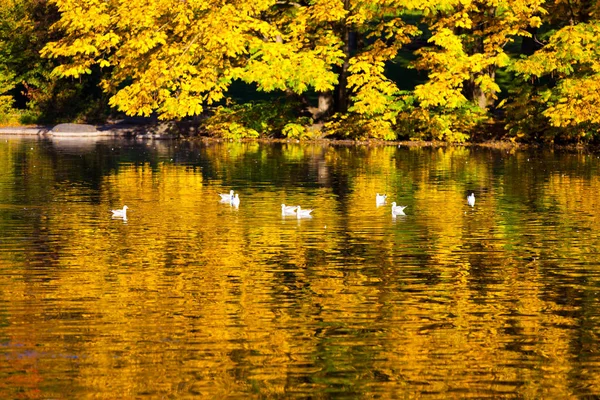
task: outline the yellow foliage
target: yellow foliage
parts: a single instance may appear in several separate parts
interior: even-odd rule
[[[96,0],[50,0],[60,9],[61,18],[56,27],[63,35],[58,41],[48,43],[42,54],[60,61],[53,73],[62,76],[77,77],[91,72],[95,66],[105,69],[103,89],[112,94],[110,105],[128,114],[149,115],[156,113],[163,119],[178,119],[201,114],[210,106],[224,101],[231,82],[239,80],[255,85],[261,91],[301,95],[309,91],[339,93],[336,111],[349,112],[361,127],[379,137],[394,137],[397,125],[417,108],[422,109],[419,114],[433,118],[434,136],[462,142],[467,136],[466,126],[477,126],[482,114],[465,110],[477,105],[484,112],[493,107],[501,89],[495,72],[512,64],[507,45],[522,37],[532,37],[531,31],[557,16],[548,15],[545,0],[316,0],[308,2],[282,2],[274,0],[181,1],[161,0],[100,1]],[[527,59],[517,62],[514,69],[525,78],[548,76],[561,79],[542,100],[550,102],[543,112],[554,127],[567,127],[597,123],[596,115],[600,115],[595,81],[600,71],[598,45],[600,29],[594,18],[584,23],[573,23],[558,30],[543,49]],[[427,75],[410,93],[400,91],[389,70],[403,48],[420,34],[419,25],[427,25],[428,45],[419,47],[413,66]],[[571,13],[590,18],[596,16],[599,7],[559,1],[548,6],[554,11],[572,8]],[[462,124],[449,115],[457,109],[463,118],[475,118]],[[359,38],[356,49],[350,36]],[[333,111],[329,110],[316,118],[324,118]]]
[[[415,95],[423,107],[433,107],[458,108],[475,99],[466,99],[463,93],[465,82],[472,81],[489,100],[495,98],[500,89],[494,79],[494,71],[508,64],[509,58],[504,49],[505,45],[511,41],[513,36],[526,36],[530,34],[525,30],[529,25],[532,18],[540,19],[535,13],[543,13],[542,0],[527,0],[470,1],[464,0],[459,5],[448,3],[441,15],[433,15],[429,16],[433,33],[429,41],[438,47],[424,48],[417,52],[420,57],[415,64],[417,68],[429,71],[429,80],[415,89]],[[469,29],[469,35],[464,31]]]
[[[514,70],[525,78],[550,76],[558,79],[556,85],[546,90],[544,101],[547,106],[543,112],[553,127],[577,127],[583,125],[600,123],[600,50],[597,45],[600,41],[600,24],[597,20],[587,23],[581,23],[564,27],[554,34],[546,46],[526,59],[518,61],[514,66]]]
[[[48,43],[43,52],[44,56],[71,60],[55,68],[55,74],[76,77],[89,72],[94,64],[104,67],[114,66],[111,74],[104,84],[104,89],[115,93],[109,103],[128,114],[148,115],[155,111],[164,119],[180,118],[201,113],[205,107],[222,99],[232,79],[256,82],[263,91],[291,89],[299,94],[313,87],[319,91],[331,90],[338,78],[331,70],[332,65],[340,64],[341,52],[334,36],[325,34],[312,46],[305,45],[307,27],[297,23],[287,36],[273,21],[266,21],[261,18],[276,3],[271,0],[237,0],[221,4],[206,0],[175,2],[168,0],[99,1],[93,0],[53,0],[63,15],[56,27],[66,34],[59,41]],[[327,2],[321,1],[303,10],[308,17],[326,22],[340,18],[343,14],[343,8],[330,7]],[[130,82],[123,87],[122,82]]]

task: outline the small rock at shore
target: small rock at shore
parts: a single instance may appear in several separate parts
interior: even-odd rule
[[[96,133],[97,131],[96,127],[92,125],[85,124],[67,123],[62,123],[64,124],[59,124],[54,127],[50,130],[54,133],[58,132],[59,133]]]

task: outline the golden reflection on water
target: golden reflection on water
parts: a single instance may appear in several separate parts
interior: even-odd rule
[[[0,144],[0,232],[0,398],[274,397],[363,397],[404,398],[492,397],[563,398],[599,394],[599,222],[596,215],[600,194],[597,159],[585,155],[527,154],[463,148],[423,149],[241,144],[99,143],[94,151],[60,150],[46,142],[8,141]],[[314,218],[303,220],[281,216],[281,202],[315,209]],[[218,202],[218,194],[233,189],[241,194],[239,210]],[[388,208],[392,200],[407,206],[406,217],[393,219]],[[109,209],[129,205],[128,221],[111,219]],[[388,207],[375,207],[376,192],[388,193]],[[478,196],[474,209],[465,202],[469,190]]]

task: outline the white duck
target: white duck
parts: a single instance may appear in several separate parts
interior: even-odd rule
[[[285,204],[281,204],[282,216],[291,215],[296,215],[296,212],[297,206],[286,206]]]
[[[231,198],[230,203],[233,206],[237,208],[240,204],[240,201],[239,194],[236,193],[234,197]]]
[[[303,218],[308,218],[313,217],[310,215],[313,210],[314,209],[301,209],[301,207],[299,206],[297,206],[296,213],[298,219]]]
[[[387,195],[385,194],[381,194],[381,196],[378,192],[376,195],[376,205],[381,206],[379,205],[384,205],[386,201],[387,197]]]
[[[471,193],[467,198],[468,205],[471,205],[469,206],[474,207],[475,203],[475,197],[474,193]]]
[[[400,206],[396,205],[396,201],[392,203],[391,211],[393,216],[401,215],[405,215],[404,210],[407,206]]]
[[[123,209],[115,209],[111,210],[113,219],[114,218],[118,218],[127,219],[127,214],[126,214],[128,207],[129,206],[124,205]]]
[[[234,190],[230,190],[230,192],[225,194],[219,194],[220,198],[221,196],[221,201],[226,202],[231,202],[234,197]]]

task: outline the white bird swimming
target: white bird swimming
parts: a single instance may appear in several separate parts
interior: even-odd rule
[[[376,205],[384,205],[386,201],[387,197],[387,195],[385,194],[381,194],[381,196],[378,192],[376,195]]]
[[[298,219],[303,218],[308,218],[313,217],[310,215],[313,210],[314,209],[301,209],[301,207],[299,206],[297,206],[296,213]]]
[[[282,214],[283,216],[290,215],[296,215],[296,212],[297,206],[286,206],[285,204],[281,204]]]
[[[467,198],[468,205],[471,205],[469,206],[474,207],[475,203],[475,197],[474,193],[471,193]]]
[[[237,208],[240,204],[240,201],[239,194],[236,193],[234,197],[231,198],[230,203],[233,206]]]
[[[128,207],[129,206],[124,205],[123,209],[115,209],[111,210],[113,219],[114,218],[118,218],[127,219],[127,214],[126,214]]]
[[[234,197],[234,190],[230,190],[230,192],[225,194],[219,194],[220,198],[221,196],[221,201],[226,202],[231,202],[231,201]]]
[[[405,215],[404,210],[407,206],[397,206],[395,201],[392,203],[391,212],[393,216],[401,215]]]

